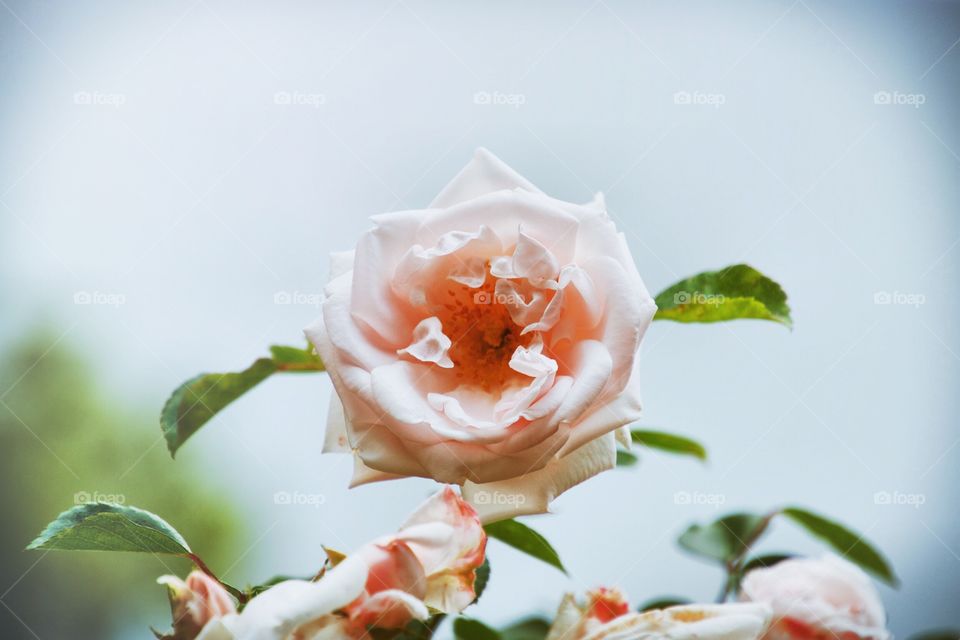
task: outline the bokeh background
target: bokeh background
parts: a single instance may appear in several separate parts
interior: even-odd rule
[[[836,516],[885,549],[903,581],[901,590],[881,589],[896,636],[960,622],[960,570],[957,281],[960,254],[959,5],[945,2],[622,2],[448,3],[401,0],[364,3],[88,0],[73,2],[0,0],[0,296],[4,316],[0,330],[0,634],[5,638],[141,638],[169,623],[164,594],[153,578],[186,566],[149,556],[22,552],[22,548],[56,513],[89,496],[112,496],[165,515],[230,582],[244,583],[317,568],[324,544],[347,550],[394,527],[432,488],[428,481],[411,480],[347,491],[349,460],[319,455],[330,385],[324,375],[272,378],[215,419],[171,461],[160,437],[157,415],[169,391],[196,372],[242,369],[272,343],[301,344],[301,328],[315,318],[329,251],[350,248],[375,212],[424,206],[480,145],[488,147],[547,192],[579,202],[602,190],[651,291],[698,272],[745,260],[784,284],[794,311],[795,331],[761,321],[697,327],[657,322],[648,333],[642,356],[648,426],[692,435],[709,445],[709,465],[643,452],[640,467],[610,472],[558,499],[554,515],[527,519],[553,542],[570,569],[569,578],[498,543],[491,543],[492,583],[473,615],[496,625],[530,612],[551,613],[564,591],[618,584],[637,602],[662,594],[712,599],[721,584],[718,569],[681,555],[673,541],[688,523],[733,510],[797,503]],[[783,522],[762,548],[817,553],[823,548]],[[276,504],[276,492],[309,494],[312,504]]]

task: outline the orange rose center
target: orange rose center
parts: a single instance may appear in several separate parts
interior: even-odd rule
[[[438,308],[434,311],[442,324],[443,332],[453,341],[448,353],[454,364],[453,374],[460,384],[479,387],[486,392],[503,389],[510,381],[528,379],[509,367],[510,358],[518,346],[528,346],[533,335],[520,336],[522,328],[513,322],[506,307],[497,301],[494,291],[495,279],[488,276],[481,287],[475,289],[447,279],[436,302]]]

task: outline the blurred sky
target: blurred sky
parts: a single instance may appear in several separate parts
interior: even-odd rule
[[[602,190],[651,291],[694,273],[745,260],[780,281],[789,293],[796,329],[756,321],[703,327],[657,322],[648,333],[642,359],[648,425],[696,436],[711,449],[709,466],[644,452],[641,467],[610,472],[558,499],[555,515],[527,519],[555,544],[571,571],[570,578],[498,544],[491,545],[492,586],[472,615],[496,624],[530,611],[553,612],[562,592],[606,584],[621,585],[635,602],[666,593],[709,600],[720,587],[720,571],[679,554],[673,541],[686,525],[727,511],[796,503],[836,516],[885,549],[904,582],[901,591],[882,590],[896,635],[960,621],[960,523],[958,519],[958,265],[960,5],[928,2],[656,2],[430,3],[417,0],[340,4],[310,2],[232,3],[224,0],[39,2],[0,1],[0,285],[7,345],[39,322],[50,320],[64,344],[81,344],[117,397],[159,410],[171,389],[199,371],[243,368],[274,342],[299,344],[327,275],[327,253],[351,247],[373,213],[425,206],[479,146],[486,146],[551,195],[579,202]],[[228,579],[239,583],[316,569],[324,544],[346,550],[393,528],[433,487],[428,481],[412,480],[348,490],[349,460],[319,456],[330,384],[322,375],[271,379],[208,425],[178,455],[206,467],[211,483],[231,488],[247,514],[249,549]],[[816,552],[822,548],[782,522],[764,548]],[[319,506],[274,504],[277,490],[323,496]],[[46,445],[69,465],[72,453],[52,439]],[[676,492],[700,496],[699,504],[677,504]],[[274,304],[277,293],[293,294],[299,304]],[[116,460],[118,477],[136,460]]]

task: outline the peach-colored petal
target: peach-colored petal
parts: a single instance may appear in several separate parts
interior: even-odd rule
[[[397,538],[407,543],[422,564],[427,577],[427,593],[424,601],[433,608],[450,613],[460,612],[475,599],[474,583],[476,570],[482,563],[485,555],[486,535],[475,510],[468,504],[450,487],[446,487],[420,506],[400,528]]]
[[[603,471],[614,468],[616,461],[616,450],[613,433],[597,438],[568,455],[553,460],[542,469],[513,479],[483,484],[468,482],[463,485],[464,498],[476,509],[484,523],[496,521],[522,515],[546,512],[551,501],[566,490]]]
[[[828,555],[821,558],[797,558],[786,560],[768,568],[755,569],[746,575],[741,586],[740,598],[746,601],[764,603],[772,607],[777,623],[770,631],[769,639],[799,639],[802,629],[812,637],[835,637],[886,640],[890,635],[886,628],[886,616],[878,593],[868,576],[852,563],[833,555]]]
[[[452,342],[443,332],[440,320],[435,315],[420,321],[414,329],[411,344],[403,349],[396,351],[400,355],[407,355],[421,362],[432,363],[444,368],[450,368],[454,366],[448,354]]]
[[[415,241],[407,245],[418,244],[429,246],[435,243],[440,236],[450,231],[476,229],[480,223],[490,228],[507,247],[518,242],[521,224],[524,233],[548,249],[560,265],[573,262],[576,249],[579,221],[576,217],[541,195],[521,190],[492,192],[444,209],[432,209],[424,211]]]
[[[374,627],[386,629],[400,629],[406,626],[413,620],[426,620],[429,616],[429,611],[422,600],[400,589],[389,589],[377,593],[366,599],[355,609],[350,612],[350,626],[348,632],[358,638],[367,637],[366,632],[369,627]]]
[[[426,577],[423,566],[411,547],[403,539],[393,538],[381,542],[369,544],[362,548],[353,555],[362,559],[366,563],[368,572],[364,590],[369,595],[392,589],[400,589],[419,598],[423,597],[426,587]]]
[[[616,396],[593,407],[585,414],[580,415],[575,429],[571,429],[571,434],[560,455],[573,451],[601,435],[611,432],[615,433],[622,427],[630,424],[639,420],[642,414],[642,404],[640,394],[640,383],[639,376],[635,373],[630,379],[625,389]],[[621,438],[630,437],[621,435]]]
[[[539,193],[539,189],[508,166],[486,149],[481,148],[476,151],[472,160],[438,195],[431,204],[431,208],[446,208],[491,192],[509,189],[519,189]]]

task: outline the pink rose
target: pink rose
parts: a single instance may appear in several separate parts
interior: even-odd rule
[[[768,568],[755,569],[747,574],[741,586],[741,598],[748,601],[767,603],[774,611],[774,623],[766,635],[766,640],[885,640],[891,636],[885,629],[885,612],[877,591],[868,576],[856,566],[836,556],[826,556],[818,559],[808,558],[788,559]]]
[[[174,626],[172,635],[164,636],[170,640],[193,640],[210,621],[235,613],[236,609],[232,598],[218,582],[201,571],[195,570],[189,574],[185,581],[173,575],[161,576],[156,582],[167,586]]]
[[[618,590],[602,588],[590,592],[585,606],[579,605],[571,594],[565,596],[545,640],[672,640],[680,638],[690,638],[700,640],[758,640],[767,626],[770,616],[769,608],[762,604],[689,604],[641,613],[631,612],[624,596]]]
[[[480,511],[485,520],[543,511],[557,494],[615,464],[614,431],[640,417],[640,405],[635,368],[639,344],[656,308],[637,271],[624,238],[607,215],[600,195],[589,204],[577,205],[550,198],[486,150],[482,149],[426,209],[375,215],[373,228],[361,237],[354,252],[334,254],[321,317],[306,332],[325,362],[339,399],[332,398],[324,451],[355,454],[354,484],[416,475],[463,485],[464,494]]]
[[[251,600],[242,613],[214,620],[204,629],[197,640],[304,640],[308,638],[366,639],[368,628],[401,629],[414,619],[426,620],[430,609],[456,614],[474,601],[476,571],[485,558],[486,535],[476,513],[448,486],[419,507],[397,533],[371,542],[348,556],[317,582],[294,580],[282,582]]]

